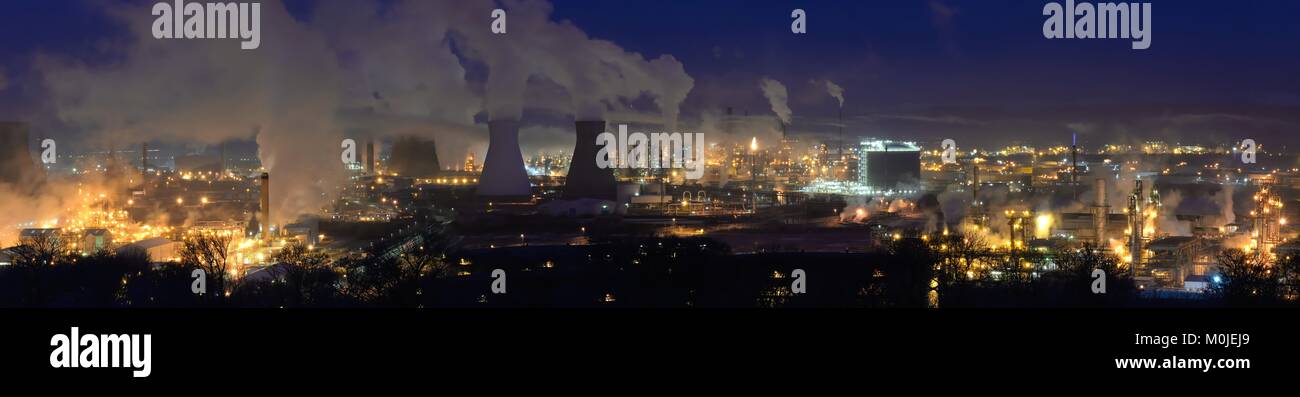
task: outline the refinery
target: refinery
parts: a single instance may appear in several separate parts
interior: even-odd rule
[[[925,73],[840,51],[839,37],[823,48],[796,41],[774,43],[803,51],[818,47],[828,62],[803,65],[770,55],[757,62],[753,38],[733,38],[733,48],[660,48],[613,29],[590,35],[566,16],[583,10],[544,1],[520,1],[511,33],[483,28],[484,15],[498,15],[497,2],[407,1],[361,5],[265,3],[259,6],[258,45],[246,50],[222,40],[164,40],[121,11],[85,10],[108,22],[135,27],[109,35],[113,55],[23,53],[35,59],[20,73],[0,69],[0,96],[16,106],[0,116],[0,305],[78,305],[79,299],[44,290],[33,278],[126,266],[104,305],[192,305],[191,297],[163,296],[158,288],[194,271],[212,280],[224,302],[252,306],[798,306],[1212,306],[1267,296],[1271,302],[1295,302],[1300,296],[1300,242],[1293,224],[1300,207],[1300,156],[1288,144],[1298,123],[1286,108],[1215,103],[1156,107],[1031,104],[1077,91],[1073,81],[1051,76],[1021,84],[1025,73],[949,68],[949,58],[926,62],[941,71]],[[787,284],[797,274],[841,284],[806,295]],[[507,296],[487,287],[509,274],[520,293]],[[1091,281],[1104,277],[1109,293],[1092,292]],[[1037,36],[1033,45],[1074,45]],[[1216,92],[1216,86],[1170,96]],[[893,81],[879,72],[912,76]]]
[[[715,371],[774,374],[751,384],[804,386],[844,380],[972,378],[975,382],[937,382],[968,390],[1009,385],[1081,379],[1108,389],[1172,385],[1287,379],[1264,374],[1294,372],[1300,341],[1278,324],[1300,306],[1300,31],[1295,0],[1116,3],[961,0],[888,1],[782,0],[270,0],[200,3],[194,0],[16,0],[0,11],[0,315],[0,364],[11,379],[56,388],[132,378],[131,391],[175,379],[184,388],[249,384],[254,377],[292,388],[413,384],[423,390],[451,384],[482,386],[612,383],[699,386],[701,378],[743,384]]]
[[[763,142],[756,137],[707,143],[705,177],[692,181],[676,168],[597,168],[594,140],[579,139],[573,151],[522,156],[514,123],[493,123],[487,160],[480,165],[470,153],[452,165],[438,164],[435,140],[404,137],[366,141],[358,162],[340,165],[349,176],[329,203],[311,214],[274,214],[270,204],[278,180],[248,154],[217,147],[201,153],[166,152],[142,142],[135,146],[73,153],[48,166],[37,163],[27,152],[9,154],[34,161],[10,164],[5,183],[33,187],[31,199],[58,202],[49,214],[8,225],[0,238],[6,249],[0,265],[12,266],[17,246],[58,239],[73,256],[140,249],[157,265],[182,262],[187,241],[204,236],[222,236],[229,249],[225,267],[231,280],[264,277],[287,247],[304,247],[336,262],[404,237],[402,231],[432,223],[457,225],[460,232],[451,252],[516,247],[587,245],[611,236],[700,237],[727,245],[734,255],[769,253],[869,253],[906,239],[930,243],[937,252],[965,250],[951,257],[959,279],[992,281],[1054,272],[1061,256],[1088,250],[1112,256],[1136,289],[1153,296],[1192,296],[1212,291],[1225,278],[1218,262],[1223,250],[1240,250],[1270,263],[1296,255],[1296,231],[1288,225],[1300,177],[1292,155],[1261,150],[1258,164],[1242,164],[1239,145],[1203,146],[1151,141],[1136,145],[1111,144],[961,148],[948,163],[936,143],[865,138],[839,152],[839,139]],[[26,125],[3,123],[6,148],[29,147]],[[573,128],[579,137],[592,138],[608,126],[602,121],[579,121]]]

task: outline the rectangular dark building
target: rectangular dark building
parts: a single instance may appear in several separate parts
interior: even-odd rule
[[[918,188],[920,183],[920,148],[912,142],[906,142],[882,140],[861,141],[861,153],[859,163],[859,180],[862,184],[877,189],[884,190],[899,189],[905,187]]]

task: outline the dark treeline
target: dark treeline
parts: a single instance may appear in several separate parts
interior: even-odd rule
[[[200,235],[184,240],[180,263],[152,264],[144,253],[130,251],[73,257],[56,241],[31,241],[15,249],[14,265],[0,268],[0,307],[561,307],[948,307],[1117,307],[1161,305],[1159,301],[1140,298],[1118,259],[1103,250],[1084,248],[1053,255],[1030,252],[1009,253],[985,249],[986,244],[961,235],[898,239],[871,253],[764,253],[737,255],[722,243],[706,238],[625,237],[579,246],[521,246],[461,251],[451,246],[453,233],[447,224],[410,228],[407,235],[339,259],[302,245],[289,245],[276,253],[273,267],[241,278],[225,277],[228,240],[216,235]],[[1272,306],[1294,301],[1298,266],[1294,257],[1266,264],[1258,257],[1231,250],[1220,258],[1224,278],[1200,305]],[[194,269],[205,271],[207,294],[192,293]],[[1106,272],[1105,294],[1093,293],[1095,269]],[[496,269],[504,272],[503,294],[493,290]]]

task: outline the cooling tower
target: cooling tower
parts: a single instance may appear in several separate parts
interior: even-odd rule
[[[436,152],[436,145],[434,140],[415,136],[403,136],[395,140],[392,147],[391,157],[389,162],[392,169],[402,176],[418,178],[430,178],[436,176],[440,170],[439,161]]]
[[[27,124],[15,122],[0,122],[0,184],[8,184],[20,187],[31,187],[43,178],[43,169],[38,166],[30,150],[30,144],[28,128]]]
[[[531,195],[531,190],[523,161],[518,139],[519,131],[519,123],[515,120],[494,120],[489,122],[489,145],[477,191],[478,196],[488,198],[515,199],[528,199]]]
[[[576,134],[576,142],[562,197],[567,200],[586,198],[606,200],[616,200],[617,190],[612,168],[599,168],[596,163],[596,155],[599,149],[596,144],[597,136],[605,132],[605,121],[579,121],[575,122]]]

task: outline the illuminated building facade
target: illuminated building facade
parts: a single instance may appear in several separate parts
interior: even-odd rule
[[[861,141],[861,152],[859,162],[859,182],[869,187],[883,190],[898,189],[910,185],[914,186],[919,183],[921,172],[920,149],[915,143],[909,142],[882,140]]]

